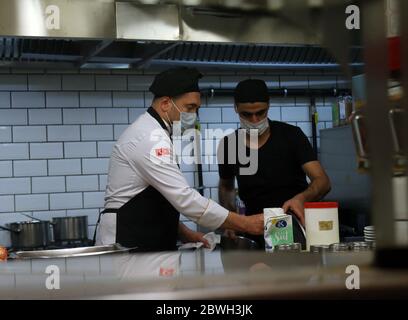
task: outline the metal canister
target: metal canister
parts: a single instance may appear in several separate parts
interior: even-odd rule
[[[310,252],[313,253],[321,253],[329,251],[329,245],[311,245],[310,248]]]
[[[283,244],[275,246],[276,251],[283,251],[300,252],[301,250],[301,243],[294,243],[290,244]]]
[[[59,242],[60,241],[71,241],[86,240],[88,237],[88,216],[77,216],[75,217],[55,217],[51,220],[53,221],[54,237],[55,241]]]
[[[302,248],[302,247],[301,243],[292,243],[291,246],[291,250],[293,251],[300,252]]]
[[[290,244],[283,244],[275,246],[276,251],[292,251],[292,245]]]
[[[345,243],[334,243],[329,246],[329,251],[332,252],[345,252],[350,250],[350,248],[349,244]]]
[[[371,248],[370,243],[366,242],[352,242],[350,245],[350,249],[354,251],[367,251],[371,250]]]

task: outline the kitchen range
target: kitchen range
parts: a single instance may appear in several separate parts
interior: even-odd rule
[[[341,1],[298,1],[297,5],[281,1],[147,1],[90,0],[86,1],[4,0],[0,6],[0,299],[186,299],[333,299],[408,298],[408,184],[407,180],[408,126],[408,65],[403,58],[408,56],[408,2],[395,0]],[[172,315],[177,311],[162,303],[160,315]],[[194,311],[183,309],[183,316]]]

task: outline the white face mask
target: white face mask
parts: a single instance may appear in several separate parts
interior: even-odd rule
[[[247,120],[240,117],[240,123],[242,128],[246,130],[249,135],[251,129],[259,130],[258,131],[258,135],[261,135],[268,129],[269,125],[268,117],[266,117],[258,122],[257,123],[253,123]]]
[[[194,112],[181,112],[180,110],[174,102],[175,101],[171,100],[172,103],[179,112],[180,114],[180,118],[181,126],[182,130],[185,130],[194,128],[197,120],[197,114]]]

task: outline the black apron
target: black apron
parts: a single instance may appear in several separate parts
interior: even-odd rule
[[[100,213],[114,212],[117,213],[116,217],[116,242],[126,247],[138,247],[138,251],[165,251],[176,250],[177,246],[179,219],[179,213],[161,193],[151,186],[144,190],[118,209],[106,209]],[[160,117],[154,109],[150,107],[147,112],[157,120],[164,130],[168,130]]]

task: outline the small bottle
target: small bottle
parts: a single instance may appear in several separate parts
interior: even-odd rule
[[[346,114],[346,101],[345,97],[342,96],[340,97],[339,98],[338,104],[339,108],[339,125],[341,126],[346,124],[347,117]]]
[[[332,107],[332,115],[333,127],[335,127],[339,126],[339,106],[338,101],[334,101]]]

